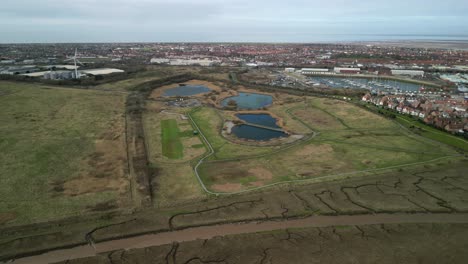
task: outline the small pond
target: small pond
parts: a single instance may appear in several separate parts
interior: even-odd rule
[[[260,109],[264,107],[272,104],[273,100],[272,96],[268,95],[252,93],[246,93],[240,92],[239,95],[227,98],[222,101],[221,104],[223,107],[227,106],[230,100],[234,100],[237,104],[237,109],[246,110]]]
[[[207,87],[202,85],[182,85],[177,87],[166,90],[163,95],[168,97],[171,96],[190,96],[199,94],[209,92],[212,90]]]
[[[238,137],[244,139],[256,140],[261,141],[265,141],[276,138],[285,137],[287,136],[287,134],[283,132],[271,130],[263,128],[255,127],[247,125],[237,125],[232,128],[232,133]]]

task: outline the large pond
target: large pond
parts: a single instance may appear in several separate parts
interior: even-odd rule
[[[234,100],[237,104],[237,109],[243,110],[247,110],[260,109],[267,106],[272,104],[273,100],[272,96],[268,95],[252,93],[246,93],[240,92],[237,96],[229,97],[225,99],[220,103],[223,107],[227,106],[229,101]]]
[[[401,81],[384,79],[376,78],[372,79],[368,78],[339,77],[310,77],[311,81],[334,88],[358,88],[379,91],[377,90],[383,91],[384,90],[398,92],[398,91],[405,92],[416,92],[421,88],[422,84],[417,84],[406,82]]]
[[[209,92],[212,90],[207,87],[202,85],[182,85],[177,87],[169,89],[164,92],[163,96],[169,96],[167,97],[174,96],[191,96],[203,93]]]
[[[259,125],[275,128],[281,128],[276,124],[277,120],[270,115],[268,114],[237,114],[236,116],[240,119],[246,122]]]
[[[267,128],[258,127],[246,124],[241,125],[237,125],[232,128],[231,132],[239,138],[253,140],[264,141],[276,138],[285,137],[288,135],[281,131],[267,129]],[[236,116],[240,119],[248,123],[261,126],[268,127],[275,129],[282,129],[276,124],[277,120],[268,114],[237,114]]]
[[[263,128],[255,127],[247,125],[237,125],[232,128],[232,133],[238,137],[244,139],[263,141],[265,141],[276,138],[285,137],[287,136],[287,134],[283,132],[271,130]]]

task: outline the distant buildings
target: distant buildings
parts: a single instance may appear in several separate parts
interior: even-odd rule
[[[409,115],[420,119],[425,123],[453,133],[468,133],[468,101],[461,96],[442,97],[437,95],[429,96],[414,96],[394,95],[374,96],[368,93],[362,97],[362,101],[393,110],[399,113]]]
[[[105,75],[115,73],[122,73],[125,71],[123,70],[112,68],[98,68],[100,69],[95,69],[81,70],[80,72],[81,74],[94,75],[92,76],[101,75]]]
[[[42,71],[36,72],[19,74],[21,75],[30,77],[41,78],[41,77],[48,80],[63,80],[74,79],[86,76],[86,75],[91,76],[105,75],[115,73],[123,73],[124,71],[119,69],[109,68],[89,69],[85,70],[81,70],[76,73],[73,65],[57,65],[53,66],[48,66],[43,68],[50,70],[46,71]],[[71,69],[69,70],[55,70],[56,66],[61,69]],[[78,73],[78,76],[75,75]]]
[[[360,68],[349,68],[335,67],[333,71],[336,73],[345,74],[358,74],[362,71],[361,70]]]
[[[305,75],[318,74],[327,74],[329,73],[329,69],[323,68],[302,68],[301,70],[301,74]]]
[[[0,64],[15,64],[16,61],[14,60],[0,60]]]
[[[11,66],[1,69],[0,70],[0,74],[11,75],[16,75],[20,74],[29,73],[35,72],[39,70],[35,65],[27,65],[23,66]]]
[[[165,64],[177,66],[185,66],[196,65],[208,67],[209,66],[213,66],[222,62],[218,60],[213,60],[205,58],[195,59],[172,58],[153,58],[149,61],[152,63],[159,64]]]
[[[52,71],[45,73],[43,77],[44,79],[55,80],[65,80],[72,79],[76,78],[75,73],[74,71]]]
[[[424,77],[425,72],[421,70],[403,70],[393,69],[395,70],[391,70],[392,75],[401,75],[415,77]]]

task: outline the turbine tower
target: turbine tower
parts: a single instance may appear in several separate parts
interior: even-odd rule
[[[73,57],[66,60],[64,61],[69,61],[73,59],[74,63],[75,77],[77,79],[81,78],[80,77],[79,73],[77,69],[77,63],[78,63],[83,66],[84,66],[83,63],[80,62],[77,58],[77,50],[75,47],[75,52]]]

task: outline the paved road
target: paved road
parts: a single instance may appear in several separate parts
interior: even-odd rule
[[[468,223],[468,214],[381,214],[365,215],[343,216],[316,216],[300,219],[276,221],[253,222],[234,224],[228,224],[190,228],[182,230],[153,234],[139,236],[109,241],[95,244],[94,248],[90,246],[80,246],[68,249],[53,251],[40,255],[23,258],[10,262],[17,264],[33,264],[50,263],[64,261],[71,259],[81,258],[93,256],[100,253],[123,249],[143,248],[153,246],[165,245],[174,242],[179,242],[192,241],[198,239],[210,239],[216,236],[222,236],[276,230],[295,228],[320,227],[351,225],[394,224],[417,223]]]

